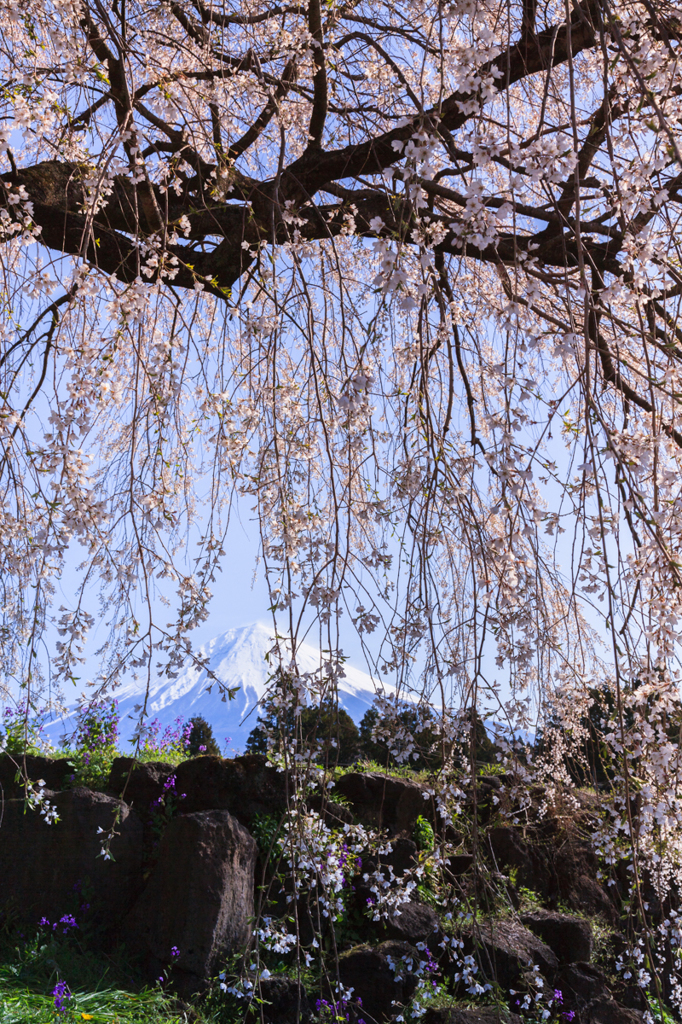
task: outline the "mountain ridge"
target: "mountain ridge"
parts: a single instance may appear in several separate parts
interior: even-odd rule
[[[234,699],[228,701],[204,669],[187,664],[175,679],[169,680],[161,677],[152,681],[147,699],[148,708],[147,725],[157,718],[162,729],[173,725],[178,718],[185,720],[200,714],[211,724],[218,745],[227,753],[243,750],[249,733],[257,724],[259,702],[264,698],[272,672],[265,656],[275,643],[271,628],[260,622],[227,630],[200,647],[198,652],[207,658],[210,669],[225,686],[238,688]],[[390,691],[392,687],[374,682],[369,674],[346,663],[343,676],[338,680],[339,703],[357,723],[381,690]],[[129,742],[140,714],[134,710],[144,702],[146,684],[139,680],[127,680],[112,693],[118,701],[121,740]],[[306,641],[297,646],[297,664],[301,674],[318,672],[325,661],[324,654]],[[47,725],[44,731],[53,743],[62,734],[70,734],[75,724],[76,706],[67,715]]]

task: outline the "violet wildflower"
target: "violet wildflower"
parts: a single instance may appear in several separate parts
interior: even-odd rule
[[[65,1001],[71,999],[71,994],[66,983],[60,980],[57,983],[51,994],[54,1000],[54,1008],[57,1013],[62,1013],[66,1011]]]

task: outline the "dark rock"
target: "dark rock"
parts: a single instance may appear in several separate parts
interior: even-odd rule
[[[602,886],[594,878],[587,874],[581,874],[565,886],[565,900],[573,908],[594,915],[599,915],[613,924],[617,919],[617,910]]]
[[[546,902],[556,905],[560,900],[576,911],[600,915],[614,925],[617,919],[617,911],[613,900],[596,879],[599,866],[594,853],[587,844],[573,835],[559,834],[556,821],[548,820],[530,831],[531,840],[524,838],[519,829],[508,827],[495,827],[488,832],[488,839],[494,865],[499,868],[511,867],[516,869],[517,884],[528,888],[540,894]]]
[[[205,756],[182,762],[175,771],[177,792],[186,794],[182,803],[183,811],[187,813],[217,809],[228,811],[247,827],[256,814],[283,815],[287,805],[287,778],[285,772],[280,772],[269,766],[265,756],[250,754],[227,760],[217,757]]]
[[[431,805],[425,798],[425,791],[423,787],[412,781],[375,772],[363,773],[351,772],[342,776],[337,783],[336,790],[352,803],[359,819],[368,825],[389,829],[392,833],[411,832],[418,815],[431,816]]]
[[[478,777],[478,784],[480,788],[487,788],[498,792],[504,789],[503,783],[499,776],[493,775],[483,775]]]
[[[561,967],[554,980],[555,989],[561,991],[563,998],[563,1006],[566,1010],[581,1011],[591,1003],[605,999],[610,1000],[611,996],[608,990],[604,974],[596,967],[583,961]]]
[[[152,803],[164,793],[164,784],[173,772],[173,766],[163,762],[148,762],[135,764],[134,758],[116,757],[112,764],[108,784],[111,791],[129,804],[134,806],[139,813],[147,813]]]
[[[608,996],[604,996],[593,1001],[581,1015],[582,1019],[587,1024],[642,1024],[643,1014],[636,1010],[629,1009],[619,1004],[612,998]]]
[[[643,991],[637,984],[629,984],[626,982],[620,981],[615,984],[610,986],[612,995],[619,1004],[631,1009],[644,1011],[647,1007],[646,999]]]
[[[42,779],[47,790],[60,791],[66,787],[73,772],[73,767],[67,758],[51,758],[40,755],[17,755],[1,754],[0,759],[0,795],[4,795],[4,799],[21,799],[24,795],[23,781],[16,782],[16,775],[20,775],[22,780],[26,775],[32,784]]]
[[[438,916],[433,909],[424,904],[416,902],[408,902],[401,905],[398,912],[388,919],[386,926],[386,933],[389,938],[404,941],[411,943],[425,942],[439,934],[440,928]]]
[[[541,846],[527,842],[516,828],[509,827],[496,827],[489,830],[488,840],[495,867],[499,869],[511,867],[516,869],[517,884],[542,894],[546,899],[556,895],[557,882],[547,851]]]
[[[244,945],[250,934],[249,920],[253,915],[254,873],[257,851],[255,840],[227,811],[212,811],[179,815],[169,823],[159,845],[158,856],[145,889],[125,921],[123,935],[133,950],[142,954],[151,977],[157,977],[161,969],[173,964],[174,979],[181,992],[197,991],[210,975],[219,955]],[[175,946],[180,952],[174,962],[170,951]]]
[[[553,978],[558,966],[558,961],[553,951],[534,934],[522,925],[510,920],[483,921],[477,928],[475,934],[470,932],[465,943],[465,954],[478,948],[480,964],[483,972],[489,981],[496,981],[504,990],[514,987],[520,976],[532,965],[537,965],[544,976],[549,979]]]
[[[474,861],[474,856],[469,854],[456,854],[448,856],[448,869],[451,874],[457,876],[464,874],[470,869]]]
[[[561,913],[542,910],[538,910],[522,915],[521,919],[524,925],[541,938],[553,951],[562,965],[580,961],[589,962],[592,954],[593,942],[592,932],[589,922],[583,919]]]
[[[353,823],[353,815],[350,809],[344,805],[335,802],[329,799],[325,799],[319,794],[314,794],[308,801],[308,805],[310,809],[319,813],[327,825],[334,828]]]
[[[418,852],[416,844],[412,840],[405,838],[397,838],[392,840],[391,845],[392,849],[391,852],[382,856],[382,862],[388,864],[393,868],[394,874],[398,877],[402,876],[405,872],[415,867],[418,859]]]
[[[437,1009],[431,1007],[422,1018],[424,1024],[523,1024],[522,1018],[516,1014],[510,1013],[506,1007],[483,1007],[476,1009],[464,1009],[453,1007]]]
[[[26,811],[23,800],[5,801],[0,838],[0,908],[8,915],[33,925],[46,916],[52,923],[73,910],[74,893],[78,885],[92,893],[89,917],[106,932],[115,928],[143,887],[143,828],[138,816],[125,804],[104,794],[80,788],[49,795],[61,819],[49,825],[38,811]],[[103,836],[107,836],[115,824],[115,834],[111,843],[111,861],[100,856]]]
[[[362,1000],[362,1016],[368,1024],[385,1021],[395,1014],[394,1002],[403,1004],[407,1002],[416,989],[417,979],[410,969],[410,962],[416,967],[420,961],[419,952],[407,943],[396,941],[388,941],[375,946],[362,945],[340,955],[338,963],[339,978],[344,987],[353,989],[353,1000]],[[397,980],[391,964],[403,959],[407,966],[397,974],[401,980]]]
[[[410,839],[400,837],[391,839],[389,852],[382,853],[380,857],[368,856],[363,859],[363,872],[371,873],[377,870],[381,870],[382,874],[388,878],[392,869],[395,876],[399,877],[416,866],[418,859],[418,852],[416,844]]]
[[[284,975],[278,975],[260,980],[258,991],[259,1003],[252,1003],[247,1016],[247,1024],[251,1021],[262,1021],[266,1024],[304,1024],[312,1020],[312,1009],[305,988],[294,978]]]
[[[558,897],[573,909],[593,915],[599,915],[612,924],[617,923],[618,911],[611,897],[597,880],[599,865],[595,854],[589,845],[573,836],[569,836],[566,842],[555,844],[553,866],[557,881],[557,889]],[[614,899],[618,895],[613,893]]]
[[[573,1024],[641,1024],[643,1014],[639,1010],[627,1008],[616,1001],[609,990],[604,974],[593,965],[583,962],[579,962],[561,967],[554,981],[555,989],[561,991],[563,999],[562,1011],[572,1011],[577,1015]]]

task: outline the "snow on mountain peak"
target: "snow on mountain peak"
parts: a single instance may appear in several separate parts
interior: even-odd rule
[[[148,721],[158,719],[163,729],[179,718],[185,720],[200,714],[211,724],[218,745],[236,750],[244,749],[249,732],[257,725],[258,703],[265,694],[274,667],[266,661],[266,655],[274,645],[273,629],[260,622],[225,631],[198,650],[207,659],[211,670],[227,687],[239,687],[235,699],[229,700],[223,696],[204,670],[188,664],[173,681],[162,677],[152,681],[147,699]],[[345,664],[345,675],[338,683],[340,705],[358,722],[372,704],[379,689],[392,690],[385,683],[375,684],[369,674]],[[144,702],[146,685],[144,680],[131,680],[122,684],[113,694],[118,699],[122,739],[128,740],[140,715],[134,709]],[[297,661],[300,673],[315,673],[324,662],[324,655],[309,643],[301,643],[297,649]],[[73,714],[68,719],[54,723],[46,729],[52,739],[73,728]]]

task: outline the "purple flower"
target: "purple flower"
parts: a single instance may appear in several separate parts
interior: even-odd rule
[[[567,1011],[562,1014],[565,1020],[570,1021],[574,1019],[575,1015],[574,1011]]]
[[[171,957],[175,958],[179,957],[180,953],[180,952],[177,946],[173,946],[172,948],[171,946]]]
[[[555,990],[554,993],[554,999],[557,1003],[562,1004],[563,1002],[563,998],[562,991],[560,990]]]
[[[199,751],[202,753],[206,751],[206,749],[207,749],[205,745],[200,745],[199,747]]]
[[[59,923],[64,925],[63,934],[67,934],[70,927],[71,928],[78,928],[78,925],[73,915],[68,914],[61,917]]]
[[[58,981],[51,993],[54,999],[54,1007],[57,1013],[61,1013],[65,1012],[65,1001],[72,998],[68,987],[64,981]]]
[[[39,926],[43,927],[41,926],[51,927],[51,923],[49,921],[46,917],[42,917],[39,922]]]

